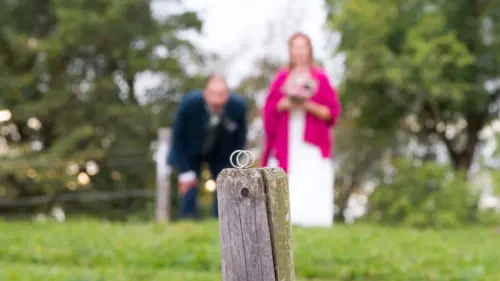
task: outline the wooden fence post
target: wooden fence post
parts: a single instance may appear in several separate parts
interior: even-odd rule
[[[160,128],[158,131],[158,146],[156,164],[156,215],[155,215],[157,223],[164,222],[168,222],[170,219],[170,201],[171,203],[170,194],[170,183],[169,179],[171,172],[171,168],[167,164],[167,157],[169,149],[171,136],[171,128]]]
[[[269,168],[261,169],[224,169],[217,178],[217,188],[221,241],[221,260],[223,281],[295,281],[290,216],[288,184],[287,174],[281,169]]]

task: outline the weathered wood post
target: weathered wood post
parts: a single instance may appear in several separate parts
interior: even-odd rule
[[[221,260],[223,281],[295,281],[289,203],[288,178],[283,170],[274,168],[252,169],[231,169],[224,169],[217,178],[217,185],[221,242]]]
[[[160,128],[158,131],[158,147],[156,161],[156,212],[155,216],[157,222],[168,222],[170,219],[170,201],[171,203],[170,194],[170,183],[169,179],[171,172],[171,168],[167,164],[167,154],[168,154],[171,136],[171,128]]]

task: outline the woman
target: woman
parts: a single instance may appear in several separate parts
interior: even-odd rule
[[[304,226],[329,227],[333,225],[334,206],[333,197],[334,174],[332,160],[332,138],[331,129],[335,125],[341,110],[337,95],[324,71],[314,65],[312,45],[308,36],[301,33],[296,33],[289,39],[289,66],[279,71],[271,84],[264,108],[263,116],[266,138],[262,162],[263,166],[278,166],[282,168],[288,173],[290,198],[291,218],[293,224]]]

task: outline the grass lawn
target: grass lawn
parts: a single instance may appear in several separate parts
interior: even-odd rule
[[[217,222],[179,223],[168,226],[160,226],[152,224],[122,224],[93,221],[74,221],[62,223],[0,222],[0,281],[196,281],[220,281],[219,231]],[[337,225],[332,230],[293,228],[297,281],[313,280],[320,281],[342,281],[346,280],[371,281],[500,281],[500,237],[490,229],[471,228],[459,231],[421,231],[406,229],[392,229],[366,225],[350,226]]]

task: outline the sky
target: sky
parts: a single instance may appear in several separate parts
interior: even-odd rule
[[[221,56],[221,60],[213,67],[226,75],[230,86],[236,86],[240,79],[255,70],[252,64],[257,58],[267,55],[278,58],[285,61],[287,54],[287,40],[291,33],[298,31],[304,32],[310,36],[312,40],[316,58],[325,62],[327,70],[334,84],[339,82],[343,71],[342,56],[334,55],[333,50],[340,37],[335,33],[326,31],[324,27],[326,14],[323,0],[211,0],[183,0],[183,7],[176,4],[171,0],[155,0],[153,4],[153,12],[156,16],[160,17],[186,9],[198,12],[203,22],[203,29],[201,35],[190,34],[189,38],[204,52],[217,54]],[[137,85],[139,90],[155,86],[160,80],[149,74],[145,74],[140,77]]]

